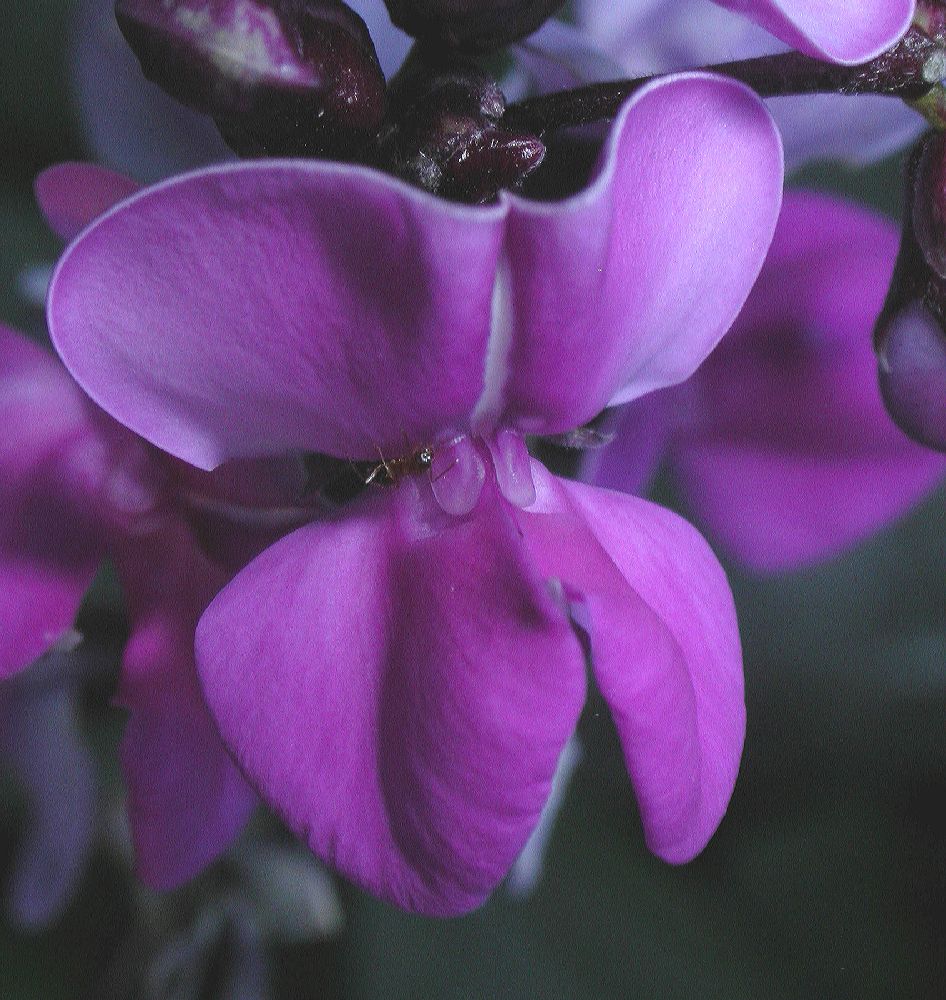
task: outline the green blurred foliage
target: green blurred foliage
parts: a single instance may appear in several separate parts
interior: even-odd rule
[[[1,0],[0,21],[5,28],[0,34],[0,131],[4,141],[0,146],[0,168],[6,182],[28,184],[37,170],[48,164],[81,154],[81,142],[76,121],[68,95],[69,66],[67,44],[73,6],[70,0],[29,0],[28,4],[13,0]]]
[[[433,921],[405,916],[353,890],[345,890],[350,928],[338,943],[280,952],[277,975],[281,996],[378,1000],[504,998],[640,997],[649,1000],[788,1000],[802,996],[934,1000],[943,996],[946,901],[946,573],[946,499],[941,492],[906,521],[843,559],[815,571],[762,582],[731,570],[745,645],[749,726],[743,770],[730,813],[704,856],[686,868],[665,867],[645,852],[615,734],[601,700],[593,696],[580,727],[587,748],[551,844],[546,878],[531,902],[516,902],[500,891],[484,910],[461,920]],[[16,292],[22,269],[53,260],[57,246],[32,205],[30,185],[37,168],[83,152],[69,100],[67,37],[71,9],[67,0],[2,1],[0,73],[0,321],[39,328],[42,320]],[[100,858],[65,918],[48,932],[30,936],[5,927],[0,932],[0,997],[9,998],[97,997],[96,979],[128,923],[128,890],[119,873]],[[901,203],[900,161],[896,158],[867,173],[828,168],[806,172],[795,181],[848,193],[896,216]],[[9,784],[1,787],[8,809],[0,813],[0,876],[4,875],[23,817],[23,804]],[[92,717],[98,744],[113,751],[117,716],[103,708]]]

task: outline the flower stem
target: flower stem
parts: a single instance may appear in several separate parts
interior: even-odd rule
[[[914,26],[896,45],[869,62],[848,66],[821,61],[793,51],[774,55],[707,66],[704,70],[742,81],[763,97],[829,93],[852,95],[870,94],[897,97],[910,101],[918,100],[946,76],[946,52],[942,40],[931,38]],[[528,99],[510,106],[503,120],[504,125],[539,135],[551,129],[612,120],[629,95],[660,76],[601,83]]]

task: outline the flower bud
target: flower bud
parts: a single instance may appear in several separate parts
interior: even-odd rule
[[[213,116],[236,152],[252,155],[343,155],[380,124],[385,110],[385,81],[364,21],[339,0],[118,0],[115,13],[122,31],[140,61],[145,75],[179,100]]]
[[[392,84],[390,112],[386,128],[379,139],[379,166],[435,194],[472,203],[490,202],[502,188],[516,188],[542,161],[546,149],[537,137],[504,128],[501,121],[506,101],[495,82],[475,67],[451,59],[429,62],[429,53],[414,51]]]
[[[899,426],[914,440],[940,451],[946,451],[946,339],[941,322],[919,301],[915,301],[891,317],[884,330],[879,355],[879,371],[880,385],[885,404]]]
[[[410,34],[428,43],[482,52],[498,48],[524,37],[535,30],[562,6],[561,0],[385,0],[393,23]]]
[[[904,432],[918,442],[946,452],[946,222],[946,143],[941,135],[930,133],[915,146],[907,171],[907,203],[900,249],[890,289],[875,330],[875,346],[878,355],[880,389],[889,413]]]

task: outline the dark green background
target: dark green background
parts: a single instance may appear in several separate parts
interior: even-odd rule
[[[749,727],[743,770],[729,814],[703,857],[686,868],[668,868],[646,854],[611,722],[600,700],[591,700],[581,724],[587,748],[550,847],[547,877],[531,903],[515,903],[500,892],[486,909],[465,919],[441,922],[408,917],[344,887],[349,929],[338,942],[278,952],[278,983],[285,997],[408,998],[752,998],[940,998],[946,995],[946,860],[946,520],[942,493],[902,524],[829,567],[777,580],[757,580],[732,572],[745,646]],[[69,101],[65,52],[69,13],[67,0],[3,0],[0,39],[0,319],[20,327],[37,319],[14,293],[21,268],[53,259],[57,248],[32,204],[30,184],[37,169],[56,160],[84,156],[80,135]],[[100,859],[62,923],[35,937],[0,929],[0,996],[8,999],[92,996],[94,977],[125,927],[129,894],[120,874]],[[900,203],[900,163],[890,161],[868,174],[812,171],[806,183],[842,188],[895,214]],[[0,873],[7,867],[23,804],[8,783],[1,785],[7,808],[0,811]],[[90,717],[101,742],[115,743],[101,708]]]

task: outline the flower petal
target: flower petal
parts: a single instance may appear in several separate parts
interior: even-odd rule
[[[576,13],[585,35],[625,67],[624,74],[610,74],[615,80],[623,75],[659,74],[770,54],[786,49],[773,36],[745,18],[700,0],[638,0],[632,3],[603,4],[596,0],[579,0]],[[877,160],[907,145],[927,128],[924,118],[899,99],[863,95],[854,101],[846,95],[826,94],[772,99],[767,103],[783,137],[787,171],[815,159],[831,159],[861,165]]]
[[[130,714],[121,743],[121,759],[128,791],[128,807],[138,871],[143,880],[154,889],[172,889],[196,875],[229,846],[249,817],[256,800],[223,745],[201,695],[193,655],[194,632],[198,618],[226,578],[197,551],[186,529],[172,521],[160,530],[125,540],[115,557],[125,594],[133,629],[124,656],[118,701]]]
[[[84,135],[96,158],[147,183],[204,164],[232,157],[210,118],[180,104],[143,76],[140,65],[120,32],[115,16],[115,0],[79,0],[74,4],[72,82]]]
[[[34,185],[36,198],[50,228],[66,242],[70,241],[95,219],[116,204],[139,190],[140,185],[128,177],[93,164],[77,163],[62,163],[49,168],[37,176]]]
[[[182,462],[174,463],[175,481],[180,508],[200,548],[216,563],[232,575],[279,538],[313,519],[320,509],[312,495],[312,467],[307,465],[300,454],[257,460],[238,460],[224,464],[212,472],[204,472]]]
[[[96,445],[97,433],[85,399],[56,359],[26,338],[0,325],[0,491],[0,621],[5,639],[0,646],[0,678],[28,666],[72,628],[76,612],[104,553],[104,529],[94,515],[94,495],[88,481],[79,474],[74,459]]]
[[[50,924],[64,912],[85,873],[94,844],[98,791],[94,763],[89,749],[84,745],[78,721],[79,695],[72,685],[50,685],[7,684],[0,692],[0,743],[5,759],[28,796],[29,820],[14,862],[8,904],[14,919],[20,927],[35,928]],[[82,650],[50,654],[59,657],[82,657]]]
[[[873,58],[898,41],[908,28],[915,12],[915,0],[716,0],[720,5],[750,18],[786,43],[814,57],[846,64],[861,63]]]
[[[576,768],[580,762],[583,753],[580,739],[576,733],[566,745],[560,757],[550,794],[537,825],[513,866],[505,883],[506,891],[515,898],[524,899],[532,895],[537,887],[545,869],[547,849]]]
[[[389,80],[397,71],[410,51],[413,41],[409,35],[394,26],[385,6],[377,0],[350,0],[347,5],[364,20],[375,48],[378,59],[385,76]]]
[[[51,284],[49,314],[51,335],[67,365],[89,394],[115,417],[158,446],[204,469],[227,459],[277,453],[297,447],[352,458],[402,454],[406,443],[426,443],[455,424],[462,430],[481,393],[496,261],[502,234],[502,208],[474,209],[443,202],[368,169],[313,161],[266,161],[209,169],[150,188],[100,219],[65,254]]]
[[[787,170],[797,169],[813,159],[827,159],[862,168],[904,149],[921,136],[928,126],[924,118],[902,100],[881,96],[867,96],[854,102],[848,95],[823,94],[771,99],[768,104],[785,142]]]
[[[480,904],[509,869],[537,823],[549,795],[560,754],[572,732],[584,698],[585,680],[581,651],[565,612],[531,571],[494,482],[487,483],[477,509],[463,521],[445,518],[426,487],[407,480],[398,489],[365,497],[334,520],[318,521],[278,542],[238,575],[210,606],[197,629],[197,658],[208,702],[233,753],[262,793],[314,852],[368,890],[407,909],[441,915],[461,913]]]
[[[589,190],[562,204],[542,204],[509,197],[486,209],[448,204],[365,168],[305,161],[269,161],[212,169],[167,182],[126,201],[89,228],[64,255],[50,288],[49,321],[54,342],[79,383],[112,415],[165,450],[206,469],[228,459],[302,448],[354,459],[394,454],[474,427],[486,431],[502,423],[553,433],[593,417],[617,391],[625,399],[686,377],[721,336],[745,299],[768,244],[781,196],[781,150],[771,120],[754,94],[733,81],[695,75],[662,81],[638,93],[620,119],[599,177]]]
[[[637,495],[644,495],[665,458],[673,432],[690,410],[691,386],[697,375],[685,383],[649,394],[609,413],[604,426],[606,431],[614,435],[614,440],[606,445],[586,450],[581,457],[581,479],[599,486]]]
[[[687,378],[720,339],[737,315],[760,270],[776,221],[781,200],[782,154],[778,133],[760,100],[742,85],[704,73],[666,78],[639,91],[625,107],[613,129],[597,181],[581,195],[558,205],[514,199],[507,240],[511,288],[507,296],[515,335],[507,352],[504,425],[548,433],[566,431],[592,418],[611,401],[621,402]]]
[[[536,560],[547,575],[560,577],[568,594],[580,602],[590,642],[593,669],[602,692],[612,710],[639,805],[648,846],[663,859],[675,863],[689,860],[703,849],[726,810],[738,772],[745,727],[741,652],[734,605],[725,575],[703,538],[677,515],[639,499],[553,478],[536,464],[535,471],[540,498],[534,511],[524,512],[517,518]]]
[[[762,571],[793,569],[831,556],[871,534],[911,508],[941,481],[946,470],[944,458],[910,441],[889,419],[878,388],[871,333],[886,293],[897,252],[898,236],[894,226],[862,207],[823,195],[798,192],[787,197],[770,255],[755,290],[733,330],[696,377],[692,390],[699,407],[675,438],[671,461],[697,520],[747,565]]]
[[[625,75],[619,65],[593,44],[586,33],[577,26],[553,19],[548,21],[529,37],[516,44],[514,51],[516,58],[516,68],[511,80],[503,81],[503,90],[508,100],[520,99],[538,93],[551,93],[603,81],[620,79]],[[510,92],[510,81],[519,93]]]

